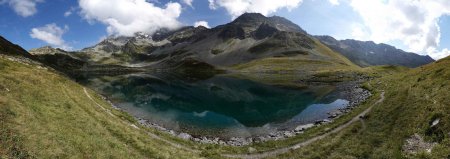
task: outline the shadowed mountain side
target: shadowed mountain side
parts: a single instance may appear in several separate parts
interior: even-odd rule
[[[416,67],[424,65],[430,63],[434,61],[431,57],[427,56],[423,56],[412,53],[406,52],[389,45],[385,44],[376,44],[370,41],[360,41],[348,39],[349,40],[337,40],[330,36],[314,36],[317,38],[323,43],[335,51],[340,53],[345,56],[353,62],[361,67],[365,67],[377,65],[393,65],[411,67]]]

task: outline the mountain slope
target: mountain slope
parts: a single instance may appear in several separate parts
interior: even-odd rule
[[[33,62],[29,63],[24,60],[17,60],[10,58],[11,54],[19,54],[11,51],[7,53],[0,51],[0,96],[0,158],[199,158],[198,155],[186,150],[176,148],[167,143],[152,137],[148,134],[155,131],[139,126],[135,120],[125,113],[112,108],[110,104],[94,92],[85,88],[63,76]],[[24,50],[19,47],[6,43],[1,43],[1,48],[15,48],[15,50]],[[171,140],[168,136],[166,140]]]
[[[12,43],[7,40],[1,36],[0,37],[0,53],[3,54],[13,56],[23,57],[32,58],[32,56],[25,50],[19,46]]]
[[[367,42],[354,40],[337,40],[330,36],[314,36],[317,38],[323,43],[335,51],[340,53],[345,56],[353,62],[358,65],[364,67],[378,65],[394,65],[410,67],[416,67],[424,65],[430,63],[434,61],[431,57],[427,56],[421,56],[413,53],[409,53],[404,51],[385,44],[375,44],[374,42],[368,41]]]
[[[430,64],[402,73],[384,77],[373,81],[368,86],[375,90],[385,92],[385,100],[381,103],[373,108],[369,114],[363,121],[353,125],[349,128],[334,136],[325,139],[312,145],[307,148],[279,156],[286,158],[293,158],[294,156],[306,158],[316,158],[322,156],[328,156],[331,158],[398,158],[406,157],[411,158],[446,158],[450,157],[450,100],[447,95],[450,91],[450,70],[448,67],[450,64],[450,56],[434,63]],[[417,134],[424,140],[421,146],[412,140],[418,138],[413,135]],[[427,144],[431,145],[436,144],[429,154],[427,148],[420,148]],[[417,154],[407,153],[411,151]],[[323,151],[312,151],[319,149]]]
[[[257,13],[245,13],[229,23],[210,29],[203,27],[184,27],[173,31],[161,30],[152,35],[148,35],[141,33],[137,33],[131,37],[110,37],[96,45],[82,50],[74,55],[86,61],[104,64],[118,64],[128,66],[134,65],[166,68],[179,63],[183,63],[187,60],[193,60],[211,65],[217,67],[228,67],[234,65],[247,63],[254,60],[258,60],[266,58],[296,58],[320,61],[333,61],[337,63],[343,63],[353,65],[342,56],[334,52],[322,52],[318,51],[318,47],[327,47],[318,45],[321,43],[309,35],[297,25],[284,18],[275,16],[271,17],[266,17]]]

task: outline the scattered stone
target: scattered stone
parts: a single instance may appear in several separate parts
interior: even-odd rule
[[[437,119],[436,119],[432,122],[431,127],[435,127],[438,123],[439,125],[440,119],[439,118]]]
[[[295,130],[296,131],[303,131],[310,128],[314,127],[314,124],[307,124],[305,125],[301,125],[296,127]]]
[[[140,129],[134,124],[131,124],[130,126],[136,129]]]
[[[192,136],[186,133],[181,133],[177,136],[180,138],[185,140],[189,140],[193,137]]]
[[[294,133],[290,131],[286,131],[284,134],[284,136],[288,138],[291,137],[295,136],[295,133]]]
[[[249,145],[253,143],[257,143],[269,141],[274,140],[280,140],[304,133],[304,131],[318,125],[326,124],[333,121],[329,119],[337,118],[342,115],[349,112],[372,95],[370,92],[353,83],[351,84],[345,85],[343,91],[348,91],[345,93],[350,94],[347,100],[350,101],[348,106],[328,113],[329,117],[326,119],[318,120],[313,123],[298,126],[294,129],[289,131],[276,131],[264,136],[257,136],[245,138],[239,137],[231,137],[233,138],[223,140],[219,138],[195,137],[187,133],[182,132],[178,132],[171,130],[145,119],[140,118],[136,117],[137,122],[144,126],[153,128],[157,130],[171,134],[185,140],[191,140],[197,142],[208,144],[215,144],[231,146],[240,146]],[[439,124],[439,119],[434,121],[433,121],[431,125],[435,125]],[[252,148],[249,148],[248,152],[256,152],[256,149]],[[115,106],[110,102],[110,103],[115,109],[121,110],[120,108]],[[10,89],[4,88],[8,91]]]
[[[167,132],[171,135],[176,136],[176,132],[172,130],[170,130]]]
[[[416,134],[415,134],[408,139],[407,139],[405,144],[403,146],[403,151],[408,154],[416,154],[420,152],[426,152],[431,153],[432,150],[436,143],[429,143],[425,141],[424,140],[420,135]]]

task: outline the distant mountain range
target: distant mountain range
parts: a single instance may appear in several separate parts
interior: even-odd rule
[[[94,46],[70,53],[60,49],[55,49],[47,47],[30,50],[30,53],[42,60],[49,62],[55,60],[61,63],[72,61],[78,63],[100,65],[117,65],[129,67],[141,67],[182,69],[189,67],[217,68],[234,66],[269,58],[290,58],[300,60],[310,60],[349,66],[354,64],[364,67],[378,65],[396,65],[410,67],[416,67],[435,61],[428,56],[422,56],[412,53],[408,53],[385,44],[378,44],[353,40],[337,40],[329,36],[312,36],[297,25],[286,19],[278,16],[266,17],[258,13],[245,13],[229,23],[210,29],[201,26],[197,27],[185,27],[175,30],[162,29],[152,35],[138,33],[130,37],[120,36],[116,37],[111,36]],[[271,60],[270,65],[279,65]]]
[[[434,61],[431,57],[427,56],[422,56],[414,53],[406,52],[389,45],[385,44],[376,44],[371,41],[360,41],[348,39],[346,40],[337,40],[330,36],[314,36],[318,39],[323,43],[335,51],[340,53],[345,56],[353,62],[358,65],[364,67],[378,65],[394,65],[410,67],[416,67],[430,63]]]

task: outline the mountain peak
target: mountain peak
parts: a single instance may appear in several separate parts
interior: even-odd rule
[[[233,21],[231,24],[240,26],[246,30],[250,29],[251,30],[255,30],[261,25],[271,26],[271,27],[275,28],[280,31],[295,32],[300,32],[304,34],[308,34],[301,27],[285,18],[278,16],[267,17],[259,13],[244,13]]]
[[[255,21],[262,21],[267,20],[267,17],[263,15],[260,13],[245,13],[236,18],[233,22],[240,22],[244,21],[243,22],[253,21],[257,20]]]
[[[58,53],[65,53],[65,51],[61,49],[57,48],[54,48],[50,46],[44,46],[40,48],[37,48],[29,50],[29,53],[33,55],[43,55],[50,54],[52,55]]]

